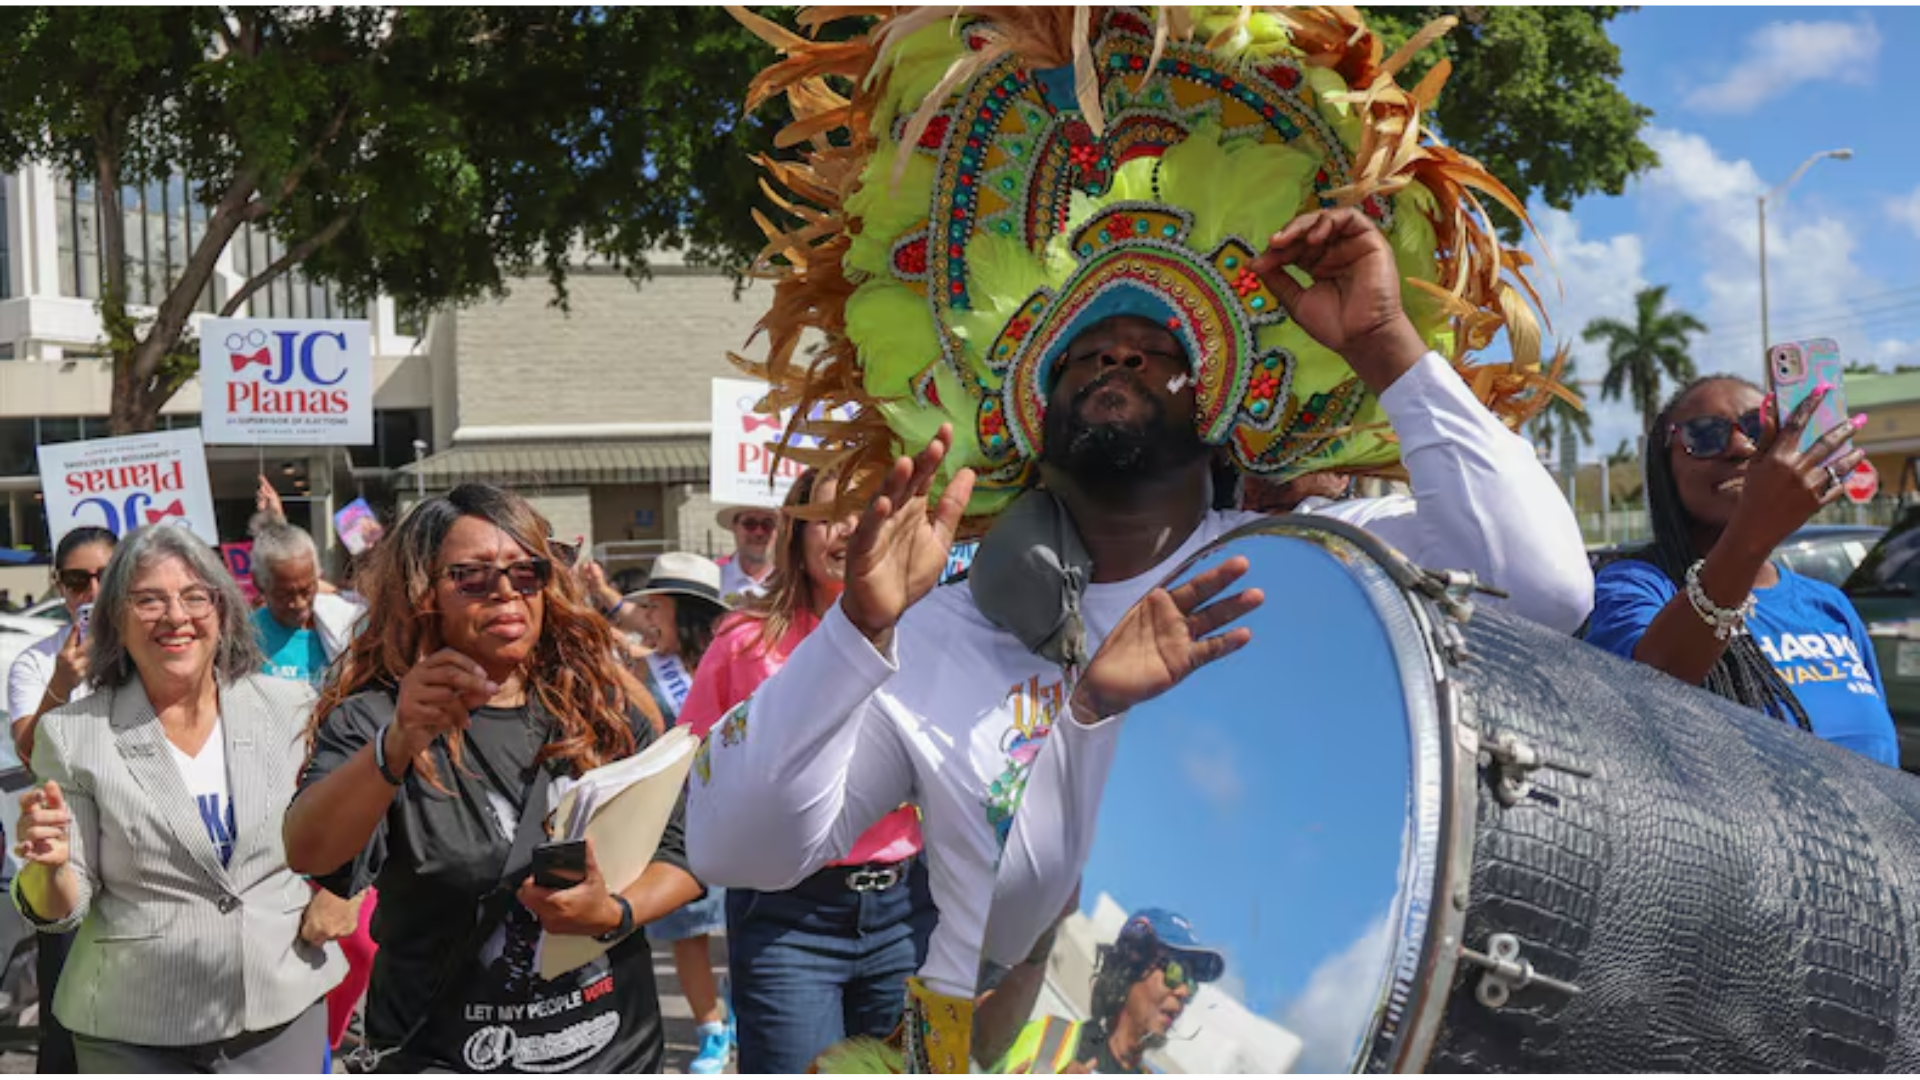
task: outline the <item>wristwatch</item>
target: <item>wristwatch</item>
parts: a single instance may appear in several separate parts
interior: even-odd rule
[[[615,893],[613,898],[620,908],[620,922],[614,929],[604,934],[597,935],[595,940],[604,944],[614,944],[634,931],[634,917],[630,902],[622,895]]]
[[[386,750],[386,735],[393,724],[389,722],[381,726],[373,743],[373,752],[374,762],[381,776],[393,787],[403,786],[404,778],[393,773],[389,767]]]

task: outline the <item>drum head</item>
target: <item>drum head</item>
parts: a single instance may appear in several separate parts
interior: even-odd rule
[[[1224,537],[1169,580],[1174,585],[1237,555],[1252,565],[1236,587],[1263,589],[1266,603],[1241,623],[1253,629],[1253,643],[1126,717],[1072,912],[1059,926],[1042,980],[996,970],[1004,992],[1033,998],[1023,1039],[985,1010],[976,1020],[975,1060],[988,1069],[1033,1051],[1048,1016],[1078,1023],[1072,1057],[1106,1072],[1135,1062],[1159,1071],[1211,1073],[1374,1070],[1394,1067],[1429,953],[1429,924],[1443,845],[1443,735],[1425,619],[1383,568],[1376,548],[1348,533],[1282,517]],[[1005,889],[996,897],[996,930],[1003,921]]]

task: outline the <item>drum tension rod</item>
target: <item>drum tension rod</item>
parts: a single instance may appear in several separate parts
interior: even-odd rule
[[[1419,579],[1413,585],[1422,593],[1438,601],[1448,614],[1464,623],[1473,616],[1473,599],[1475,595],[1496,597],[1504,601],[1509,595],[1505,589],[1497,589],[1480,580],[1471,570],[1429,570],[1421,567]]]
[[[1534,984],[1569,996],[1578,996],[1582,991],[1576,985],[1539,974],[1530,962],[1521,956],[1521,944],[1516,935],[1503,933],[1490,936],[1488,944],[1490,956],[1462,946],[1459,950],[1460,958],[1486,969],[1476,989],[1476,999],[1489,1008],[1499,1008],[1505,1005],[1512,994]]]
[[[1537,770],[1544,769],[1590,780],[1594,775],[1592,770],[1552,758],[1512,732],[1500,732],[1482,749],[1490,764],[1497,766],[1500,778],[1494,787],[1495,795],[1504,806],[1511,807],[1530,794],[1533,786],[1531,776]]]

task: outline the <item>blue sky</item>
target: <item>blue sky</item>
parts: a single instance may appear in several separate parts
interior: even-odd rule
[[[1245,621],[1255,633],[1249,648],[1200,672],[1172,694],[1137,708],[1127,717],[1084,881],[1081,909],[1091,912],[1100,893],[1108,894],[1127,911],[1160,906],[1189,918],[1202,942],[1223,950],[1229,962],[1222,989],[1306,1039],[1301,1068],[1340,1069],[1367,1009],[1367,996],[1385,983],[1384,919],[1396,894],[1408,817],[1409,751],[1399,680],[1384,631],[1352,578],[1323,552],[1298,541],[1268,539],[1237,548],[1254,566],[1242,585],[1263,588],[1269,601]]]
[[[1625,68],[1621,86],[1631,97],[1655,111],[1644,137],[1661,154],[1662,165],[1634,181],[1623,196],[1582,199],[1569,214],[1535,205],[1535,219],[1558,268],[1565,299],[1554,296],[1554,277],[1543,268],[1535,280],[1548,300],[1554,337],[1572,342],[1583,379],[1600,379],[1605,356],[1577,339],[1587,321],[1599,315],[1630,316],[1633,292],[1647,284],[1669,284],[1671,300],[1700,317],[1711,329],[1694,342],[1698,368],[1760,376],[1756,195],[1786,180],[1806,157],[1825,149],[1851,148],[1854,159],[1817,163],[1783,200],[1770,201],[1768,242],[1771,324],[1775,340],[1830,335],[1849,359],[1880,365],[1920,364],[1920,126],[1901,80],[1902,61],[1920,54],[1920,8],[1716,8],[1647,8],[1623,14],[1610,25]],[[1590,458],[1637,433],[1638,423],[1624,403],[1599,403],[1596,386],[1587,388],[1596,423]]]

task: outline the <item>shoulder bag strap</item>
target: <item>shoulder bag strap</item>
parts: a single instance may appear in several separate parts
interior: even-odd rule
[[[494,889],[482,898],[474,929],[458,951],[450,954],[437,979],[427,1003],[399,1041],[390,1047],[376,1050],[364,1043],[344,1063],[350,1072],[369,1073],[377,1071],[383,1060],[405,1049],[440,1009],[448,992],[459,982],[458,977],[480,948],[505,919],[515,901],[517,887],[531,863],[533,850],[545,835],[546,800],[552,780],[551,764],[543,763],[535,767],[535,774],[526,791],[513,839]]]

